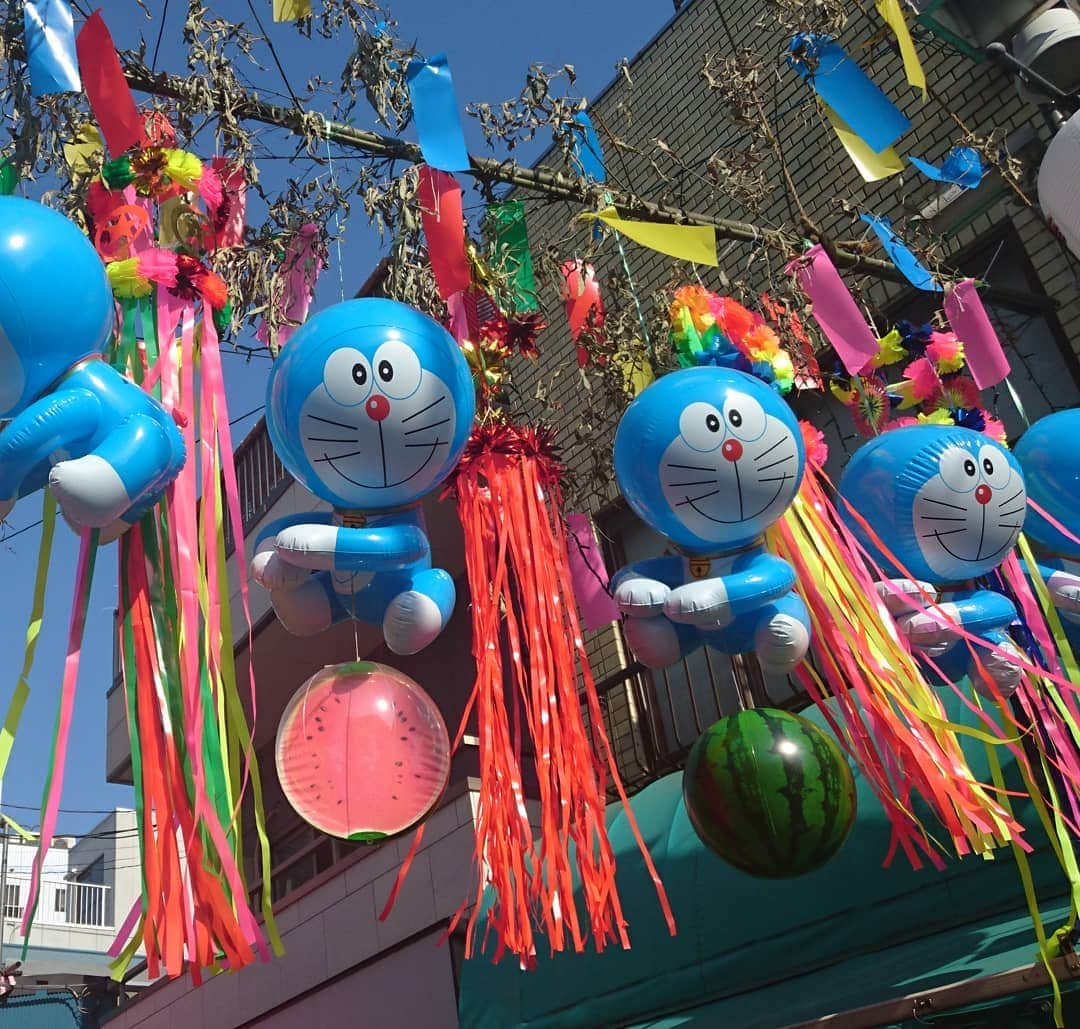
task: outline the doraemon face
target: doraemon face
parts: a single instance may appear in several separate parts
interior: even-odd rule
[[[804,465],[803,441],[793,414],[772,390],[750,375],[726,369],[705,366],[666,375],[635,399],[622,418],[615,440],[615,467],[620,489],[632,508],[649,525],[689,553],[707,553],[737,547],[757,537],[782,514],[799,489]]]
[[[1080,560],[1080,536],[1080,445],[1080,407],[1047,415],[1029,427],[1015,447],[1015,456],[1022,469],[1030,499],[1072,535],[1064,534],[1034,508],[1028,511],[1024,532],[1053,553]]]
[[[932,582],[957,583],[985,574],[1002,562],[1015,543],[1025,520],[1026,494],[1023,476],[1013,455],[992,440],[971,430],[923,425],[889,432],[857,451],[841,479],[840,491],[912,574]],[[865,543],[868,535],[846,511],[847,521]]]
[[[390,300],[364,299],[337,304],[313,317],[292,337],[273,368],[268,385],[268,426],[274,446],[287,469],[314,493],[340,508],[377,511],[414,503],[448,476],[462,453],[474,416],[474,391],[468,367],[455,341],[441,326],[415,310]]]
[[[114,302],[104,267],[93,246],[73,222],[41,204],[18,197],[0,196],[0,418],[10,418],[45,393],[67,370],[82,359],[102,352],[114,325]]]

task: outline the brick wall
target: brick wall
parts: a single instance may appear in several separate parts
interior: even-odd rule
[[[750,47],[762,56],[770,107],[792,179],[811,217],[836,240],[869,237],[857,215],[864,211],[890,217],[901,234],[912,232],[904,224],[942,191],[913,169],[875,184],[865,183],[816,107],[811,91],[782,60],[789,39],[774,26],[761,24],[763,5],[733,0],[693,0],[629,65],[629,80],[621,76],[589,106],[594,121],[627,141],[635,149],[607,150],[609,181],[615,187],[693,210],[770,227],[793,225],[788,197],[778,185],[756,215],[728,197],[700,175],[709,155],[746,146],[745,131],[726,122],[718,94],[709,89],[700,71],[707,51],[714,55],[714,67],[736,48]],[[1000,325],[1014,369],[1011,380],[1029,418],[1080,402],[1080,301],[1073,262],[1033,208],[1026,207],[993,171],[978,189],[945,208],[927,228],[940,235],[941,262],[1027,298],[1027,308],[1005,320],[1022,330],[1014,346],[1005,324]],[[1014,82],[988,62],[974,62],[925,32],[916,40],[933,96],[925,99],[906,84],[901,61],[886,44],[864,45],[881,27],[875,15],[854,14],[841,42],[913,123],[896,147],[899,153],[938,162],[963,136],[952,114],[981,137],[996,131],[1028,164],[1027,194],[1035,200],[1033,171],[1051,135],[1035,108],[1020,101]],[[539,364],[519,366],[515,372],[529,415],[555,421],[568,465],[581,472],[591,451],[610,447],[614,423],[582,389],[561,305],[544,301],[550,327],[541,338]],[[782,259],[764,247],[720,240],[721,269],[697,269],[705,286],[751,300],[782,272]],[[845,409],[821,393],[799,397],[795,406],[826,433],[831,453],[830,472],[837,475],[847,455],[861,443]],[[580,209],[568,204],[531,203],[524,192],[532,247],[575,233],[584,250],[590,229],[574,221]],[[926,305],[925,296],[903,286],[848,276],[848,281],[881,324]],[[642,304],[670,280],[673,262],[625,241],[629,269]],[[590,636],[589,649],[598,679],[625,660],[612,628]],[[634,716],[624,691],[613,691],[608,719],[623,748]],[[601,478],[590,483],[583,505],[596,515],[618,502],[613,482]],[[1004,389],[996,399],[987,397],[1013,436],[1022,431],[1024,421]],[[613,237],[607,240],[596,266],[601,279],[622,265]],[[676,166],[654,144],[662,139],[691,171],[678,176]],[[769,181],[780,183],[775,162],[764,164]],[[539,163],[559,164],[559,154],[550,151]],[[684,265],[680,281],[692,281]],[[884,257],[876,243],[868,252]]]

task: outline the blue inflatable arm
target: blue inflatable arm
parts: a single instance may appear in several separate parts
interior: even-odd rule
[[[61,390],[36,402],[16,416],[0,434],[0,501],[13,502],[36,488],[32,483],[41,484],[42,469],[49,467],[49,455],[60,449],[66,449],[78,441],[89,439],[97,430],[101,412],[98,398],[86,389]]]
[[[1046,585],[1054,606],[1061,611],[1076,615],[1080,614],[1080,568],[1070,562],[1062,562],[1063,568],[1038,564],[1038,570]]]
[[[688,583],[672,590],[664,605],[664,613],[674,622],[702,626],[728,623],[739,616],[753,612],[787,595],[795,585],[796,578],[794,570],[787,562],[777,556],[758,551],[738,557],[730,573]]]
[[[663,612],[665,602],[672,589],[681,584],[684,578],[684,563],[681,558],[669,555],[647,559],[633,563],[623,568],[612,577],[610,584],[616,604],[621,612],[630,617],[649,617]]]
[[[939,606],[944,613],[973,635],[984,636],[994,631],[1006,629],[1016,619],[1016,610],[1011,601],[1001,594],[987,590],[965,590],[948,593]],[[898,617],[898,624],[914,645],[922,649],[957,638],[955,631],[950,627],[940,625],[926,612],[917,612],[910,615]]]
[[[278,556],[287,563],[309,571],[364,572],[387,572],[404,570],[428,559],[431,552],[426,535],[419,526],[407,524],[385,525],[361,528],[307,522],[286,527],[277,533],[274,544]]]

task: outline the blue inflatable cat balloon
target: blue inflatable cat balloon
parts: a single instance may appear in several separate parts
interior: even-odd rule
[[[797,493],[804,469],[803,439],[794,415],[777,394],[758,379],[739,371],[706,366],[669,373],[641,392],[621,418],[614,445],[615,472],[622,495],[642,521],[669,540],[674,553],[637,562],[619,571],[612,580],[614,599],[626,619],[626,640],[637,658],[649,668],[666,668],[704,644],[726,653],[756,652],[764,672],[787,673],[804,658],[809,642],[809,621],[803,601],[792,592],[796,574],[785,561],[764,551],[762,532],[781,516]]]
[[[940,607],[967,631],[1019,659],[1019,652],[1006,631],[1017,615],[1012,602],[1002,594],[973,585],[971,581],[990,572],[1007,557],[1023,526],[1026,503],[1025,483],[1019,464],[1010,452],[986,436],[968,429],[924,424],[890,431],[865,444],[853,455],[841,478],[839,492],[914,577],[924,592],[938,596]],[[915,648],[933,660],[947,679],[954,682],[969,674],[976,689],[987,693],[986,684],[966,641],[922,611],[918,591],[910,579],[892,579],[911,599],[905,602],[882,588],[882,597]],[[1020,668],[1007,657],[977,647],[984,671],[1005,696],[1012,692],[1020,682]],[[838,505],[849,527],[884,570],[900,575],[844,503]]]
[[[102,263],[90,242],[71,221],[46,206],[20,198],[0,196],[0,419],[10,420],[0,435],[0,517],[6,517],[18,499],[49,485],[72,526],[102,528],[102,540],[115,537],[151,507],[177,475],[184,462],[183,441],[174,422],[155,400],[100,359],[114,327],[114,301]]]
[[[453,610],[456,592],[450,574],[433,566],[419,502],[452,472],[468,440],[476,400],[468,366],[454,339],[439,324],[407,306],[385,299],[358,299],[337,304],[312,317],[298,330],[273,366],[268,383],[267,426],[277,454],[292,475],[317,496],[333,506],[333,512],[307,512],[276,521],[261,533],[252,566],[254,579],[270,590],[275,611],[287,629],[297,635],[311,635],[349,617],[371,624],[381,624],[387,645],[397,654],[414,654],[441,633]]]
[[[1034,509],[1029,509],[1024,526],[1025,535],[1047,552],[1040,564],[1040,570],[1075,655],[1080,656],[1080,541],[1080,456],[1080,409],[1072,409],[1045,416],[1027,430],[1015,448],[1015,455],[1023,470],[1029,497],[1076,539],[1062,532]]]

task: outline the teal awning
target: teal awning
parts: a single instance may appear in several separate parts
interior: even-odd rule
[[[699,843],[682,806],[681,775],[675,773],[653,784],[632,799],[632,807],[665,883],[679,927],[678,936],[669,938],[652,886],[621,809],[613,807],[609,830],[618,861],[618,882],[634,948],[542,957],[533,972],[521,972],[509,957],[496,966],[482,956],[463,963],[459,1004],[461,1024],[469,1029],[670,1025],[778,1026],[913,991],[919,977],[986,975],[992,959],[1030,965],[1036,954],[1034,934],[1024,912],[1021,882],[1010,851],[1001,851],[993,861],[975,857],[951,862],[944,871],[912,870],[900,855],[888,870],[881,867],[889,845],[889,825],[876,800],[858,775],[859,814],[849,842],[829,865],[800,879],[778,882],[753,879],[722,863]],[[1065,893],[1066,883],[1028,805],[1016,808],[1039,851],[1031,858],[1040,900],[1051,904]],[[969,758],[976,774],[989,781],[982,744],[974,745]],[[1006,774],[1015,773],[1013,757],[999,747]],[[970,712],[949,705],[953,720],[971,719]],[[715,1021],[692,1021],[712,1004]],[[869,962],[880,974],[850,968],[853,962]],[[739,1014],[728,1017],[724,1005],[742,1005]],[[865,987],[847,980],[866,973]],[[756,1010],[764,1013],[759,1023],[749,1017]],[[800,995],[810,1006],[797,1007]]]

